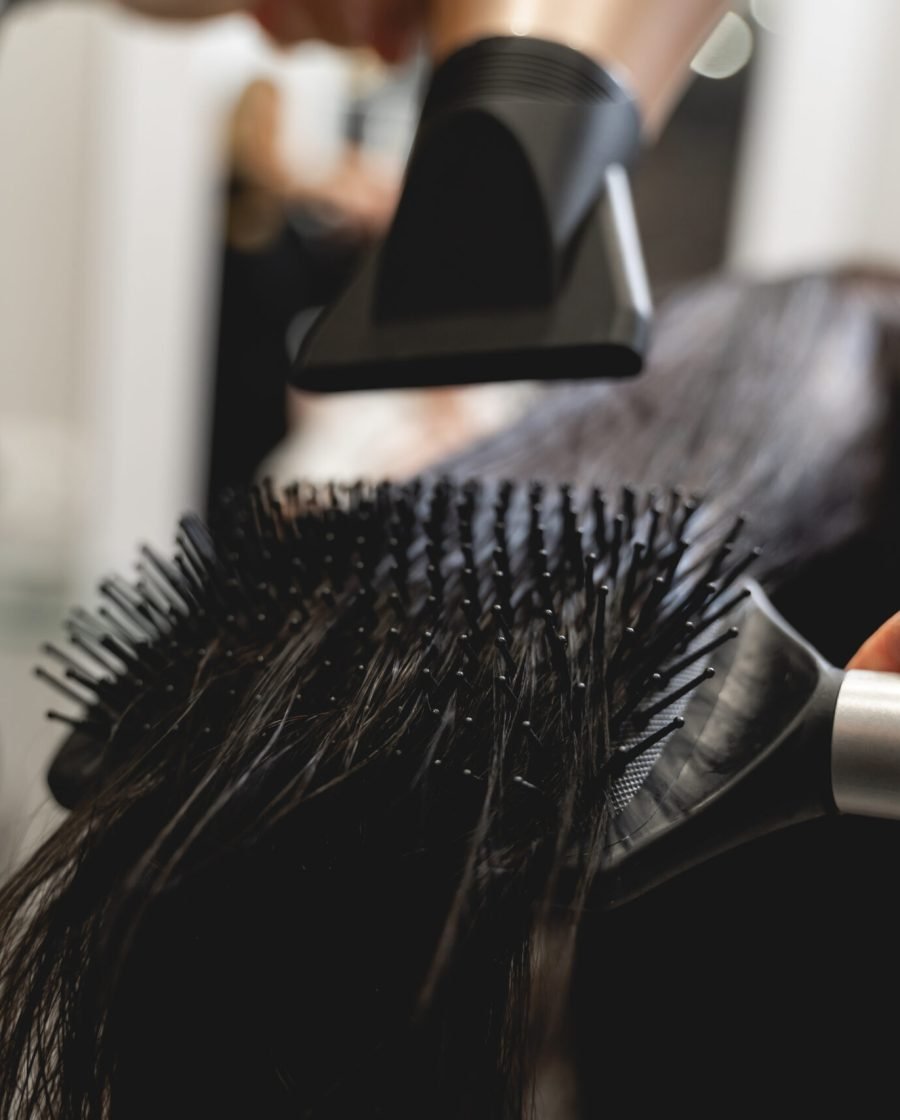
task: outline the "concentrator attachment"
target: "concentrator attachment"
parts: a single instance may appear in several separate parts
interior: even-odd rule
[[[427,97],[396,218],[384,243],[373,251],[339,300],[317,318],[302,344],[292,380],[298,389],[334,391],[506,381],[628,377],[640,371],[649,333],[651,302],[625,167],[635,155],[640,141],[640,118],[634,100],[612,76],[585,55],[559,44],[528,38],[492,38],[461,49],[436,71]]]

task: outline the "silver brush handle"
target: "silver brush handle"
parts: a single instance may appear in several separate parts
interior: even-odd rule
[[[846,674],[840,689],[834,716],[831,765],[834,801],[840,812],[854,815],[900,820],[900,675],[862,671],[851,671]]]

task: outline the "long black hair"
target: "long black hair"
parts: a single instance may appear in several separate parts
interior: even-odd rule
[[[75,718],[82,760],[73,813],[0,893],[0,1116],[90,1120],[171,1116],[523,1118],[536,1107],[546,954],[556,954],[555,983],[564,995],[575,958],[591,960],[580,1016],[614,1022],[619,1008],[602,1002],[604,967],[622,973],[590,916],[590,888],[600,868],[614,749],[610,729],[640,705],[622,642],[626,624],[639,633],[644,609],[677,610],[677,567],[724,563],[743,512],[766,553],[760,571],[771,586],[783,586],[864,534],[883,533],[891,481],[890,385],[879,357],[878,327],[863,303],[833,281],[807,280],[755,288],[736,281],[709,281],[668,303],[650,371],[634,384],[558,389],[530,418],[423,479],[401,486],[268,489],[226,500],[212,532],[185,521],[175,563],[147,554],[138,584],[109,583],[106,614],[75,617],[72,632],[81,655],[62,687],[88,697],[85,712]],[[620,629],[597,607],[601,578],[611,584]]]

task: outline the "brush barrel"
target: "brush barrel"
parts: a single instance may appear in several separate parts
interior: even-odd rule
[[[831,755],[833,794],[838,810],[843,813],[885,819],[900,820],[900,675],[862,671],[851,671],[846,674],[839,693],[835,713]]]

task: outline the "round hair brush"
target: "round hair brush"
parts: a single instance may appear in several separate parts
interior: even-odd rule
[[[49,771],[50,788],[64,806],[75,807],[114,788],[139,794],[171,778],[186,799],[224,796],[216,786],[217,746],[239,731],[246,739],[246,779],[266,788],[266,813],[277,822],[354,781],[361,807],[369,796],[394,806],[412,800],[423,846],[464,831],[471,844],[466,883],[532,868],[571,899],[590,889],[601,903],[614,906],[752,837],[839,810],[900,817],[900,682],[831,669],[778,615],[745,573],[760,553],[743,545],[744,519],[723,522],[712,507],[677,491],[649,494],[440,480],[401,485],[262,488],[228,498],[209,531],[193,518],[183,520],[173,561],[144,548],[136,582],[113,579],[100,585],[104,603],[95,614],[76,610],[67,626],[72,652],[46,646],[64,673],[37,672],[82,709],[78,715],[49,714],[74,728]],[[216,844],[241,844],[240,830],[217,829]]]

